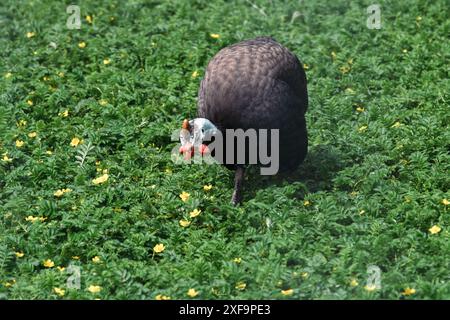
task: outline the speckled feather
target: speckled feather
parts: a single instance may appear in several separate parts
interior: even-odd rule
[[[307,133],[304,115],[308,107],[307,84],[305,73],[299,60],[294,54],[270,37],[262,37],[254,39],[243,41],[222,49],[212,58],[207,67],[205,76],[201,83],[198,98],[198,116],[208,119],[216,125],[220,130],[241,128],[245,130],[250,128],[259,129],[280,129],[280,162],[281,170],[291,170],[296,168],[303,160],[307,152]]]

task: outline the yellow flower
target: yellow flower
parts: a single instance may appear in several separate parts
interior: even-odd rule
[[[238,282],[235,287],[236,289],[240,290],[244,290],[246,287],[246,283],[242,282]]]
[[[337,54],[333,51],[332,50],[331,55],[332,59],[335,60],[337,56]]]
[[[417,23],[418,22],[422,20],[422,17],[421,16],[417,16],[416,19]]]
[[[442,204],[446,206],[450,204],[450,201],[446,199],[443,199],[442,202]]]
[[[31,38],[35,36],[35,32],[27,32],[26,36],[27,38]]]
[[[64,111],[59,113],[58,115],[62,117],[68,117],[69,115],[69,111],[67,109]]]
[[[294,290],[292,289],[288,289],[286,290],[281,290],[281,294],[285,296],[289,296],[293,294],[294,292]]]
[[[304,70],[308,70],[309,69],[309,65],[305,63],[303,65]]]
[[[5,78],[9,78],[13,75],[12,74],[11,72],[7,72],[4,76]]]
[[[30,215],[25,218],[26,221],[34,223],[39,220],[41,222],[43,222],[47,220],[47,218],[45,217],[35,217]]]
[[[190,195],[190,194],[184,191],[179,195],[179,196],[183,202],[185,202],[189,199]]]
[[[32,106],[33,105],[33,101],[29,99],[29,100],[26,101],[29,106]]]
[[[101,163],[102,162],[98,160],[95,162],[96,166],[99,166]]]
[[[235,262],[236,264],[240,264],[242,261],[243,260],[239,257],[235,258],[234,257],[233,262]]]
[[[65,189],[58,189],[58,190],[54,192],[54,196],[58,197],[62,197],[60,196],[64,195],[64,193],[67,193],[73,191],[69,188]]]
[[[204,191],[208,191],[212,189],[214,187],[210,184],[208,185],[204,185],[203,187]]]
[[[65,294],[65,290],[60,288],[55,287],[54,289],[53,287],[53,290],[56,294],[60,296],[64,296]]]
[[[441,227],[440,227],[436,225],[432,226],[429,230],[429,232],[432,234],[436,234],[440,232],[441,231]]]
[[[78,256],[72,256],[72,259],[74,260],[78,260],[81,258]]]
[[[95,263],[100,263],[101,261],[100,257],[98,256],[96,256],[92,258],[92,261]]]
[[[62,78],[63,77],[65,76],[64,72],[60,72],[59,71],[58,76]]]
[[[48,151],[44,152],[48,155],[52,155],[54,153],[50,150],[46,150]]]
[[[305,280],[309,275],[309,273],[307,272],[302,272],[301,275]]]
[[[364,289],[369,292],[375,291],[377,289],[376,285],[372,284],[370,285],[368,285],[364,286]]]
[[[21,127],[26,126],[27,122],[26,120],[21,119],[20,121],[19,119],[18,126]]]
[[[101,99],[99,102],[100,105],[103,106],[107,105],[108,103],[108,101],[104,99]]]
[[[103,169],[102,172],[103,174],[107,174],[108,173],[108,169]]]
[[[356,92],[351,88],[346,88],[345,92],[349,94],[353,94]]]
[[[32,132],[28,134],[28,137],[30,138],[34,138],[38,135],[37,134],[36,132]]]
[[[73,147],[75,147],[79,145],[81,141],[78,137],[75,137],[71,140],[70,145]]]
[[[59,189],[59,191],[58,189],[55,193],[54,191],[54,196],[59,197],[60,197],[65,193],[63,191]]]
[[[4,285],[4,286],[8,288],[9,287],[10,287],[16,283],[16,281],[17,280],[13,279],[9,282],[5,282]]]
[[[97,293],[101,291],[102,289],[102,287],[97,285],[91,285],[88,287],[88,291],[92,293]]]
[[[190,212],[190,217],[193,218],[197,217],[199,214],[200,216],[201,210],[195,209],[194,210]]]
[[[33,223],[38,220],[38,218],[30,215],[31,216],[27,216],[25,219],[25,221],[29,222],[33,222]]]
[[[15,252],[16,257],[18,258],[22,258],[24,255],[24,253],[22,252]]]
[[[92,24],[92,16],[88,15],[85,17],[85,18],[88,23],[91,24]]]
[[[341,72],[342,73],[344,74],[349,72],[350,71],[350,67],[346,65],[345,66],[341,66],[339,69]]]
[[[47,268],[51,268],[55,266],[53,265],[55,265],[53,261],[49,259],[48,259],[43,262],[43,266]]]
[[[21,147],[24,145],[24,141],[20,140],[16,140],[15,143],[16,147],[20,148]]]
[[[155,299],[158,300],[168,300],[172,299],[168,296],[162,295],[160,294],[156,296]]]
[[[65,267],[59,266],[56,268],[61,272],[63,272],[65,269]]]
[[[411,288],[407,287],[402,293],[403,295],[408,296],[416,293],[416,290],[413,288]]]
[[[359,215],[363,215],[365,213],[365,209],[364,211],[363,209],[359,211]]]
[[[303,203],[304,206],[308,206],[312,204],[311,203],[309,200],[305,200]]]
[[[358,281],[356,279],[352,279],[350,282],[350,285],[351,287],[355,287],[359,285]]]
[[[402,51],[403,53],[407,53],[409,51],[407,49],[403,49]]]
[[[220,38],[220,35],[218,34],[211,33],[210,36],[211,38],[216,39]]]
[[[162,253],[165,249],[165,248],[164,244],[159,244],[155,245],[153,249],[154,253]]]
[[[356,110],[358,112],[363,112],[366,110],[362,107],[357,107]]]
[[[358,129],[359,132],[365,132],[363,131],[367,130],[368,126],[362,126],[359,128]]]
[[[182,219],[182,220],[179,221],[180,226],[184,227],[188,227],[191,223],[190,221]]]
[[[199,293],[199,292],[192,288],[190,288],[187,293],[188,296],[192,298],[196,297]]]
[[[401,126],[402,124],[398,121],[394,123],[391,127],[393,128],[397,128]]]
[[[92,183],[95,185],[101,184],[107,181],[109,177],[109,175],[107,174],[103,174],[103,175],[99,177],[92,180]]]
[[[43,79],[43,81],[48,81],[51,79],[47,76],[44,76]]]
[[[80,42],[78,45],[78,47],[82,49],[86,47],[86,43],[84,42]]]
[[[7,153],[4,153],[3,156],[2,161],[5,162],[11,162],[12,160],[12,159],[8,157]]]
[[[103,60],[103,64],[106,65],[110,64],[111,60],[108,58],[107,58]]]
[[[194,71],[192,74],[192,78],[196,79],[194,78],[198,77],[199,74],[198,71]]]

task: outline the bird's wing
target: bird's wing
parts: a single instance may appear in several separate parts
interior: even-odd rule
[[[228,127],[232,127],[232,123],[223,123],[232,118],[236,122],[242,124],[242,117],[249,113],[254,106],[260,107],[264,105],[264,101],[274,103],[274,96],[277,92],[285,97],[285,106],[296,109],[301,108],[301,113],[305,114],[308,104],[305,73],[299,60],[294,54],[271,38],[263,37],[238,43],[223,49],[212,58],[207,67],[204,78],[200,85],[198,97],[198,115],[209,119],[215,123],[222,123]],[[275,103],[274,107],[280,105]]]

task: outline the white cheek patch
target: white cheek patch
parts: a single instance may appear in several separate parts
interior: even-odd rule
[[[180,141],[182,146],[183,146],[189,142],[190,142],[190,134],[189,130],[185,129],[181,129],[180,134]]]
[[[192,141],[194,146],[198,146],[202,141],[201,132],[201,128],[198,123],[194,122],[194,141]]]
[[[192,143],[194,146],[198,146],[202,143],[203,137],[202,133],[201,131],[204,123],[203,123],[202,119],[196,119],[193,124],[193,139]]]

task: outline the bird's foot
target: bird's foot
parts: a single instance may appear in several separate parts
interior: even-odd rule
[[[244,171],[245,171],[244,167],[240,166],[239,165],[236,169],[235,176],[235,186],[231,202],[234,206],[236,206],[241,203],[242,199],[242,184],[244,177]]]
[[[232,205],[235,206],[239,205],[242,201],[242,197],[241,192],[237,192],[236,189],[233,193],[231,201]]]

